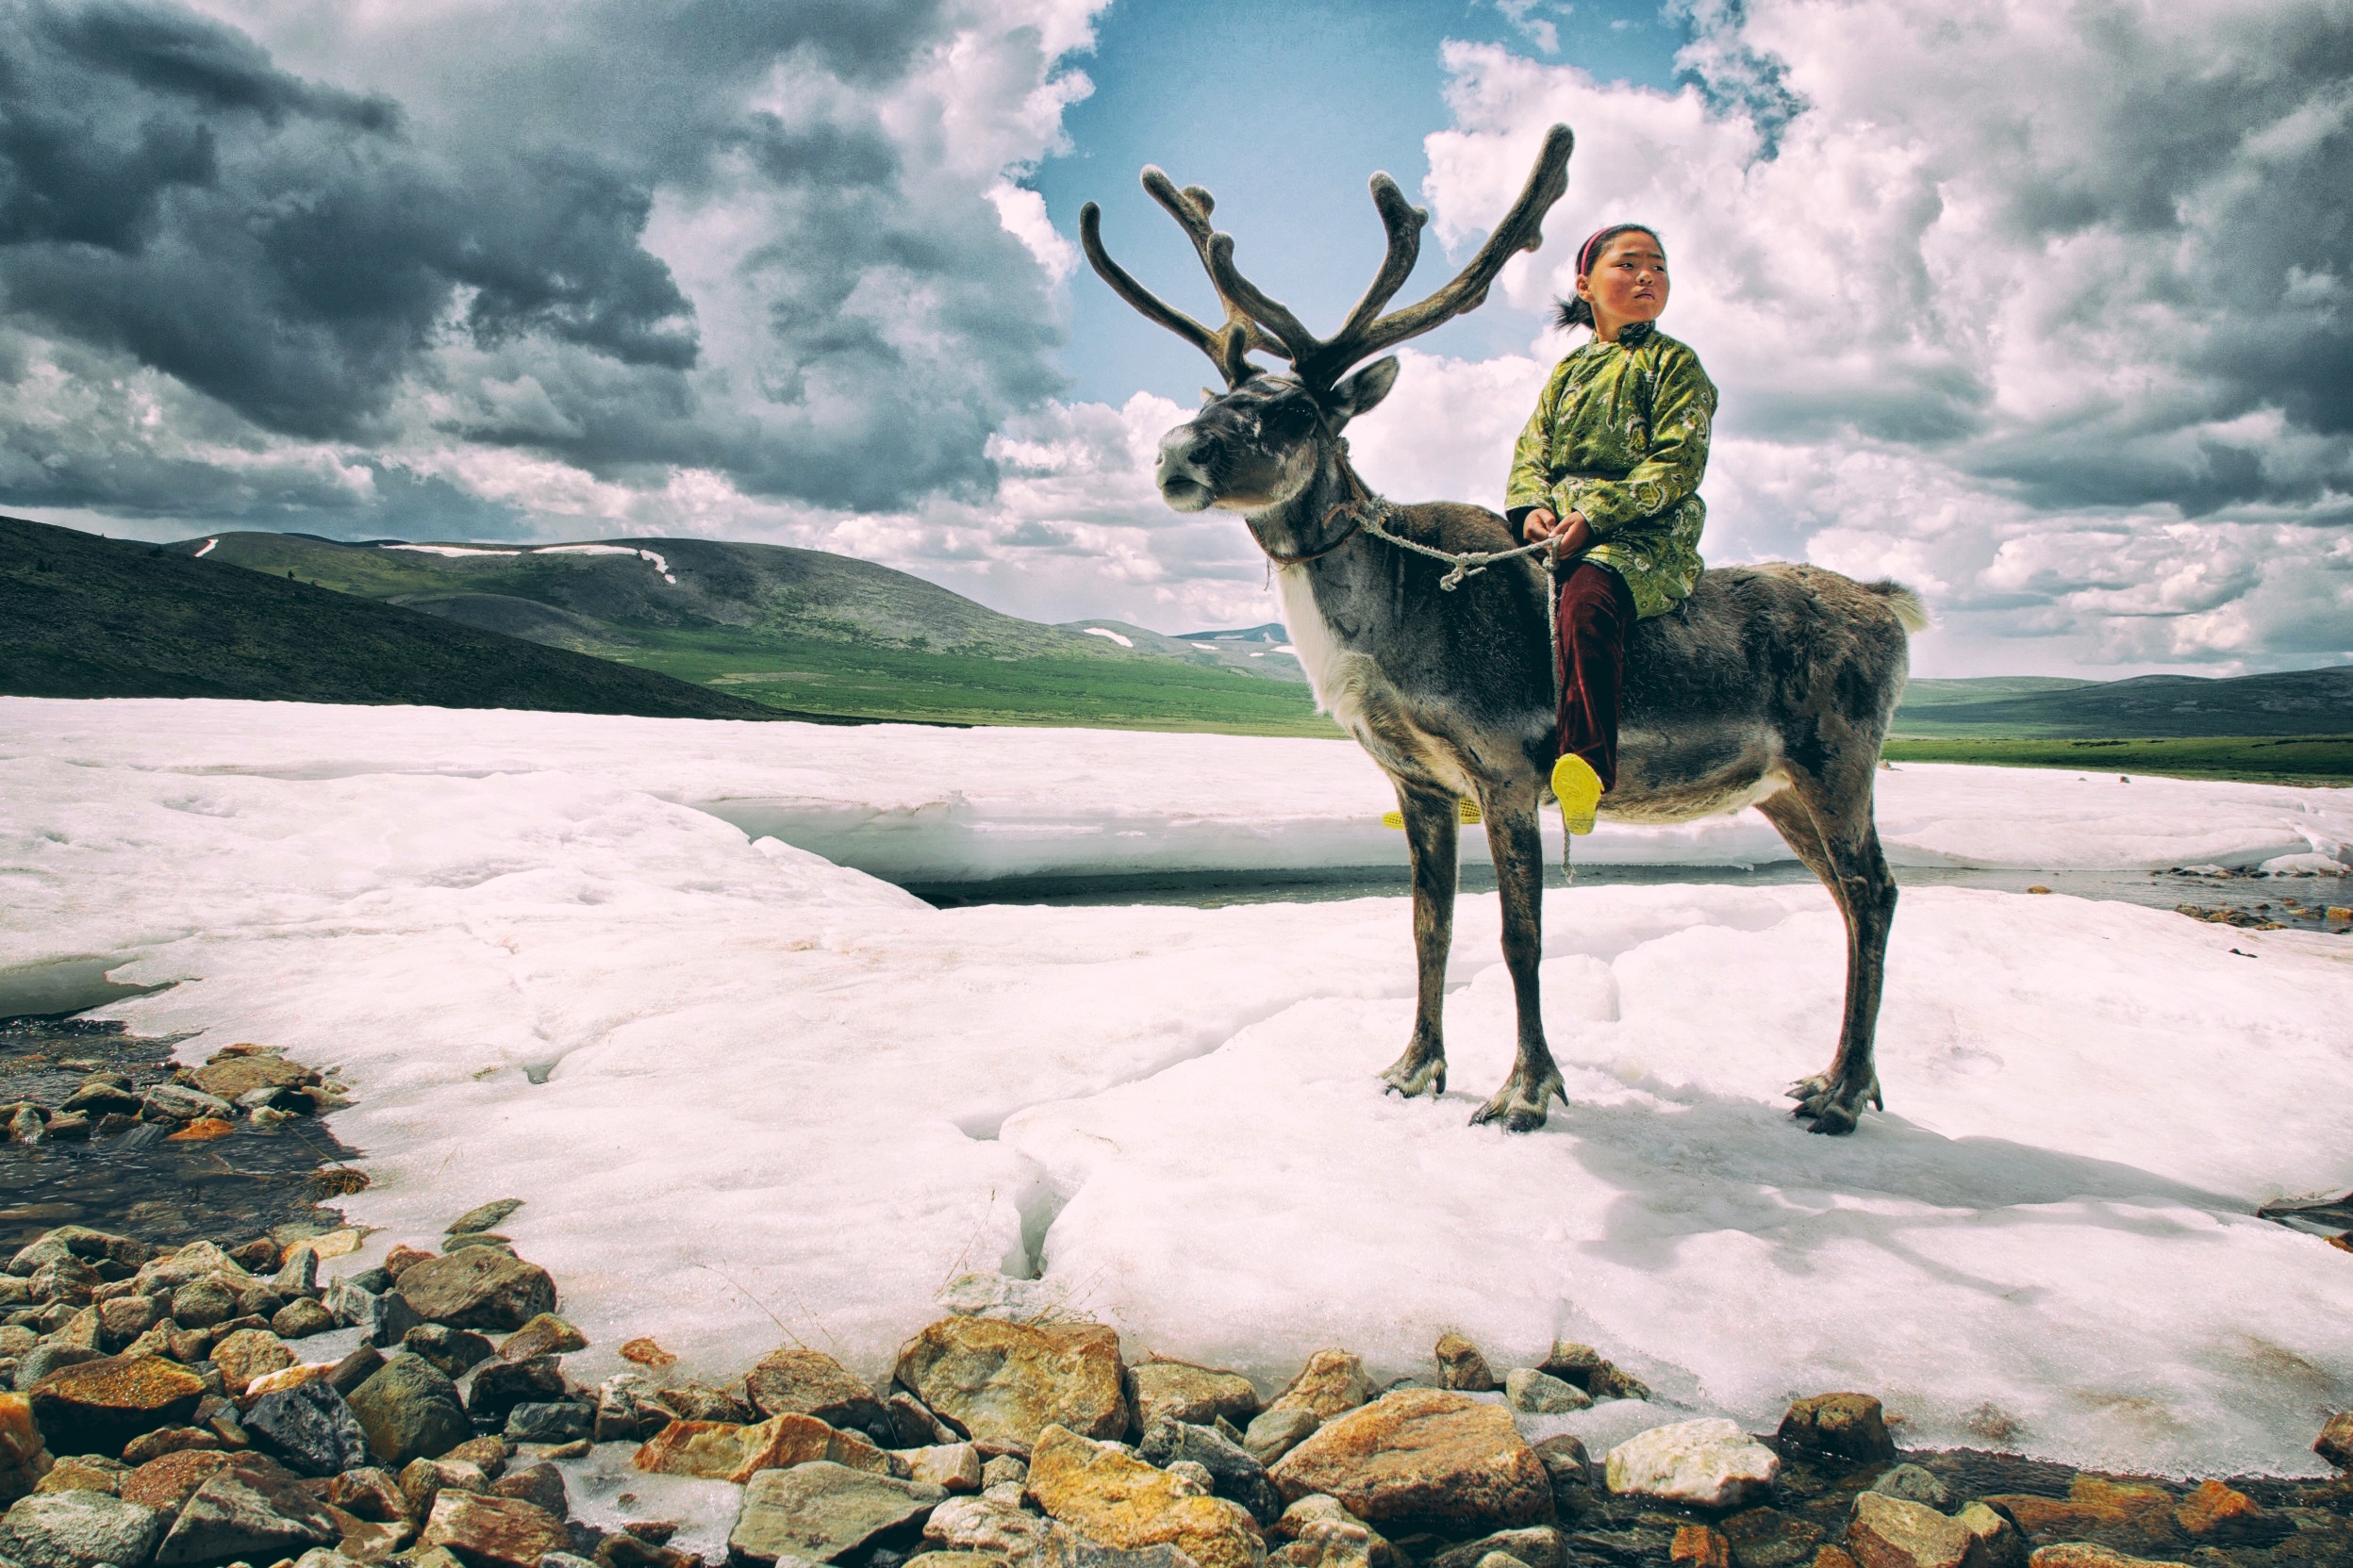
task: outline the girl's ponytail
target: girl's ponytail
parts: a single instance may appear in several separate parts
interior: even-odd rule
[[[1576,259],[1575,275],[1582,278],[1589,273],[1592,262],[1611,240],[1627,232],[1644,233],[1657,242],[1657,232],[1649,225],[1630,223],[1608,226],[1595,232],[1581,246]],[[1580,327],[1594,328],[1595,321],[1590,303],[1573,295],[1556,301],[1556,323],[1564,331]]]

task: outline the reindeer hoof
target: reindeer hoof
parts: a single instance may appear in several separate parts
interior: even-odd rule
[[[1557,1071],[1533,1087],[1526,1085],[1516,1074],[1470,1116],[1470,1126],[1482,1126],[1500,1119],[1508,1131],[1524,1133],[1541,1130],[1547,1123],[1549,1101],[1557,1097],[1566,1105],[1565,1086]]]
[[[1809,1131],[1815,1134],[1845,1135],[1853,1132],[1857,1128],[1859,1119],[1856,1112],[1832,1101],[1814,1114]]]
[[[1409,1099],[1427,1093],[1434,1098],[1445,1093],[1447,1079],[1445,1061],[1440,1057],[1416,1067],[1401,1060],[1380,1075],[1384,1094],[1394,1094]]]

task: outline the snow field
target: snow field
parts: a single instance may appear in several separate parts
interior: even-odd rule
[[[1810,1138],[1783,1114],[1781,1087],[1826,1063],[1836,1039],[1844,939],[1818,888],[1570,888],[1547,899],[1546,1020],[1573,1103],[1524,1139],[1464,1124],[1509,1068],[1512,1015],[1492,897],[1463,900],[1450,978],[1450,1092],[1438,1102],[1382,1098],[1374,1080],[1411,1029],[1412,957],[1404,900],[1234,908],[931,908],[871,878],[719,819],[708,802],[751,798],[911,815],[962,788],[967,825],[894,853],[956,852],[1026,811],[1057,865],[1098,864],[1079,830],[1153,838],[1188,801],[1218,853],[1345,834],[1385,802],[1380,778],[1347,744],[1071,732],[865,730],[273,704],[0,701],[0,965],[24,975],[99,955],[122,981],[182,983],[108,1009],[141,1032],[190,1031],[186,1058],[249,1038],[340,1071],[359,1100],[334,1124],[375,1180],[346,1210],[382,1231],[354,1265],[486,1198],[528,1200],[502,1229],[555,1275],[594,1348],[572,1360],[592,1379],[639,1333],[687,1357],[678,1372],[724,1378],[789,1337],[877,1374],[956,1273],[1002,1268],[1121,1329],[1128,1348],[1239,1366],[1269,1388],[1321,1345],[1354,1347],[1384,1377],[1423,1370],[1438,1331],[1461,1329],[1500,1367],[1533,1362],[1555,1336],[1588,1340],[1654,1386],[1661,1421],[1720,1412],[1763,1429],[1794,1395],[1853,1387],[1881,1395],[1914,1444],[2004,1444],[2080,1463],[2167,1471],[2312,1473],[2322,1414],[2353,1402],[2345,1255],[2248,1213],[2279,1194],[2352,1184],[2353,946],[2313,933],[2229,931],[2125,905],[1943,888],[1907,893],[1895,931],[1880,1058],[1889,1108],[1850,1139]],[[2003,813],[2037,866],[2232,863],[2337,850],[2353,833],[2345,792],[2183,784],[2088,779],[1988,769],[1909,768],[1883,776],[1883,814],[1922,854],[1992,854]],[[1607,1407],[1568,1420],[1619,1434],[1631,1412]]]

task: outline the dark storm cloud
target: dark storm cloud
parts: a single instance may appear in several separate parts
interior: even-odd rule
[[[423,350],[457,289],[471,292],[462,328],[481,343],[538,333],[634,364],[680,369],[696,356],[689,307],[661,263],[638,247],[650,195],[594,165],[552,156],[492,159],[472,169],[449,169],[409,140],[396,105],[311,86],[274,69],[251,41],[216,24],[162,6],[118,4],[17,8],[0,25],[0,281],[11,308],[83,340],[124,348],[272,430],[304,436],[357,437]]]
[[[354,91],[302,79],[243,33],[164,2],[18,6],[0,17],[0,292],[10,326],[163,371],[261,428],[290,437],[384,445],[421,439],[540,451],[603,477],[656,485],[678,467],[718,470],[748,492],[835,506],[892,510],[936,492],[985,496],[997,481],[985,446],[1003,418],[1053,393],[1059,328],[1042,272],[969,179],[915,167],[878,112],[946,27],[938,3],[611,5],[489,11],[382,71],[393,91]],[[757,321],[757,338],[713,360],[694,303],[644,239],[659,192],[732,210],[761,231],[736,271],[727,319]],[[809,89],[771,113],[751,107],[778,72]],[[188,488],[190,499],[253,487],[266,465]],[[65,487],[68,470],[97,486],[95,469],[48,463]],[[136,467],[201,465],[184,450]],[[41,465],[11,474],[37,488]]]

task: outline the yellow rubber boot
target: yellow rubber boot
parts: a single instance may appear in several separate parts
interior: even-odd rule
[[[1594,829],[1599,800],[1602,793],[1602,785],[1597,771],[1581,756],[1568,752],[1555,762],[1551,776],[1551,787],[1560,807],[1566,832],[1575,835],[1589,834]]]

